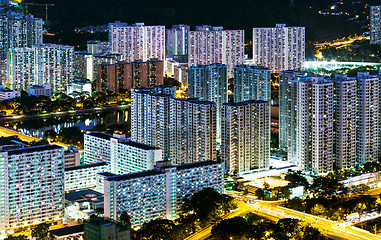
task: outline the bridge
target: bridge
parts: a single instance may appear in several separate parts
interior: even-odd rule
[[[304,61],[304,66],[306,70],[316,70],[320,69],[333,70],[344,68],[351,68],[351,69],[359,67],[372,66],[380,66],[381,68],[381,63],[379,62],[349,62],[331,61]]]

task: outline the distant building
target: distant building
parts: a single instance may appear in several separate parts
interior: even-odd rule
[[[172,59],[168,59],[167,57],[166,61],[166,65],[165,74],[167,77],[172,77],[176,80],[180,82],[182,85],[187,86],[188,86],[188,76],[187,67]]]
[[[160,148],[132,141],[130,139],[126,139],[123,135],[116,135],[118,134],[110,135],[97,132],[85,133],[84,152],[84,159],[85,163],[95,163],[104,161],[110,163],[110,171],[115,174],[125,174],[153,169],[156,161],[162,160],[163,156],[162,157],[163,152]]]
[[[35,45],[42,44],[43,34],[43,22],[41,18],[36,18],[30,14],[24,14],[20,12],[9,11],[0,14],[0,57],[5,59],[8,49],[21,48],[27,47],[29,48]]]
[[[64,151],[64,165],[65,169],[67,167],[77,166],[80,165],[81,155],[77,147],[71,146],[69,146],[67,150]]]
[[[131,240],[131,231],[130,227],[114,221],[101,218],[94,219],[88,220],[84,222],[84,240],[110,240],[108,239],[117,240]]]
[[[377,6],[371,6],[370,9],[370,43],[373,44],[381,44],[381,5]]]
[[[177,211],[184,197],[201,190],[204,188],[214,188],[217,192],[222,193],[224,185],[224,170],[223,163],[212,161],[208,161],[176,166],[171,166],[169,161],[158,162],[154,170],[124,175],[109,176],[104,182],[105,196],[105,203],[104,216],[113,219],[118,219],[124,210],[131,216],[131,222],[133,226],[140,226],[144,223],[153,219],[163,218],[174,219],[177,215]]]
[[[147,61],[150,59],[154,59],[165,60],[165,26],[145,26],[144,23],[138,23],[131,25],[127,25],[126,23],[116,22],[114,23],[109,23],[109,40],[111,43],[113,53],[117,53],[122,54],[121,60],[128,62],[133,62],[137,60]]]
[[[66,92],[66,87],[74,78],[74,47],[52,44],[43,44],[30,47],[8,49],[7,58],[7,64],[8,72],[6,85],[12,89],[22,90],[26,91],[29,85],[37,85],[50,84],[52,92]]]
[[[87,53],[93,55],[99,55],[108,54],[112,52],[111,43],[107,41],[92,40],[87,42]]]
[[[67,95],[71,96],[72,97],[77,97],[82,95],[85,94],[90,96],[92,92],[92,85],[90,80],[88,79],[77,79],[67,85]]]
[[[219,138],[221,133],[221,108],[222,104],[228,102],[228,66],[223,64],[213,64],[209,65],[204,65],[190,66],[188,69],[188,98],[197,98],[203,101],[209,101],[217,103],[217,138]]]
[[[118,92],[118,90],[123,89],[130,91],[133,88],[154,86],[163,84],[163,78],[164,64],[162,60],[153,59],[144,62],[140,60],[132,62],[103,63],[98,66],[99,70],[98,73],[99,75],[97,79],[96,85],[97,91],[103,91],[110,90],[108,91]]]
[[[196,65],[209,65],[215,63],[221,63],[228,66],[228,77],[234,77],[234,66],[244,64],[244,30],[225,30],[221,27],[216,27],[205,25],[201,26],[197,26],[195,31],[189,31],[188,48],[188,63],[190,67]]]
[[[190,26],[181,24],[177,25],[173,25],[171,29],[167,29],[166,32],[166,47],[167,51],[166,56],[180,62],[187,62],[188,54],[188,37],[190,29]]]
[[[20,97],[20,91],[15,90],[11,90],[2,85],[0,85],[0,101],[6,100],[10,100],[15,98]]]
[[[106,172],[110,171],[110,167],[108,163],[104,162],[98,162],[100,163],[87,164],[69,167],[65,167],[64,174],[65,192],[83,189],[92,189],[96,187],[96,173]]]
[[[170,103],[169,130],[169,141],[170,159],[172,164],[182,164],[200,162],[200,161],[217,160],[216,145],[216,118],[217,106],[214,102],[195,100],[197,99],[181,99],[171,98]]]
[[[51,96],[51,88],[49,84],[45,84],[41,86],[37,85],[32,85],[28,86],[28,95],[33,96],[45,96],[50,98]]]
[[[33,147],[26,147],[8,138],[0,138],[1,149],[0,174],[0,192],[2,197],[0,197],[0,231],[6,231],[36,225],[43,222],[52,223],[62,223],[63,217],[64,186],[63,183],[63,163],[64,153],[62,147],[54,145],[45,145]]]
[[[270,150],[270,109],[269,102],[263,101],[256,101],[252,100],[238,103],[226,103],[222,105],[221,147],[221,158],[225,163],[225,169],[230,172],[242,173],[257,169],[269,168]]]
[[[271,69],[272,72],[278,72],[286,70],[295,70],[300,71],[304,69],[305,53],[305,27],[288,27],[284,24],[277,24],[275,28],[268,27],[262,28],[253,28],[253,60],[255,65],[259,65]]]
[[[239,65],[234,67],[234,102],[239,102],[253,100],[271,101],[271,73],[270,69],[256,66]]]
[[[88,79],[92,82],[96,81],[98,77],[99,65],[103,63],[115,63],[120,60],[121,55],[119,54],[113,54],[93,55],[89,54],[86,52],[75,52],[74,57],[74,78],[76,79],[80,79],[84,78]]]

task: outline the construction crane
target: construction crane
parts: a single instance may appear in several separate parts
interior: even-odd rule
[[[24,3],[22,2],[18,4],[26,5],[25,6],[25,10],[27,14],[28,12],[28,7],[29,5],[38,6],[45,6],[45,12],[46,10],[45,14],[46,12],[45,16],[45,20],[47,23],[48,19],[48,7],[53,7],[56,5],[52,4],[47,4],[31,3]]]

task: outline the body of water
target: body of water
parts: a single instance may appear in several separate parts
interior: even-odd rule
[[[80,127],[81,130],[91,130],[95,127],[108,127],[114,125],[119,125],[124,124],[128,122],[130,118],[130,109],[123,110],[117,110],[100,112],[86,113],[81,113],[70,115],[49,117],[45,118],[33,119],[22,119],[6,121],[1,123],[0,125],[6,127],[14,129],[24,134],[38,138],[42,138],[45,131],[49,130],[53,130],[58,133],[62,128],[66,128],[76,126]]]

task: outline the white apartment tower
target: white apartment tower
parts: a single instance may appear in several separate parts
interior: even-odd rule
[[[299,112],[298,103],[298,82],[304,80],[309,79],[309,77],[314,76],[313,74],[304,72],[286,71],[281,71],[279,74],[279,141],[279,147],[282,149],[287,151],[288,155],[288,160],[294,163],[298,163],[298,116]]]
[[[31,46],[42,44],[43,32],[43,22],[41,18],[36,18],[30,14],[24,14],[17,12],[9,11],[0,15],[0,57],[4,58],[8,49],[13,48],[33,47]]]
[[[47,145],[34,147],[12,146],[14,142],[4,143],[2,138],[1,146],[0,163],[0,231],[6,231],[39,224],[44,222],[53,223],[62,223],[63,215],[64,193],[63,177],[64,161],[64,148],[54,145]]]
[[[327,173],[333,170],[333,90],[334,84],[330,81],[326,80],[321,77],[312,77],[308,80],[298,82],[298,105],[299,109],[298,120],[298,150],[299,166],[303,171],[310,172],[317,174]]]
[[[160,60],[165,60],[165,26],[145,26],[144,23],[138,23],[131,25],[127,25],[126,23],[117,22],[109,24],[109,40],[111,43],[112,53],[118,53],[122,55],[121,59],[122,61],[133,62],[137,60],[147,61],[151,59],[156,58]]]
[[[170,120],[169,124],[170,132],[170,159],[172,163],[176,165],[210,160],[217,161],[216,146],[216,114],[217,108],[215,102],[201,101],[194,99],[180,99],[172,98],[170,101]]]
[[[171,98],[175,97],[176,87],[174,86],[157,86],[153,87],[132,89],[131,98],[131,139],[134,141],[157,147],[163,149],[163,156],[166,160],[169,156],[169,116],[170,112],[169,107]]]
[[[212,64],[210,65],[200,65],[192,66],[188,68],[188,98],[197,98],[203,101],[211,101],[217,103],[217,136],[219,139],[221,132],[221,108],[222,104],[228,102],[228,67],[223,64]]]
[[[40,44],[42,45],[37,45],[30,48],[26,47],[9,49],[7,56],[7,69],[8,69],[6,85],[13,89],[23,90],[27,91],[29,85],[39,85],[50,84],[52,92],[66,92],[67,85],[74,80],[74,47],[52,44]]]
[[[188,53],[188,37],[190,29],[190,26],[181,24],[179,25],[173,25],[171,29],[167,29],[166,32],[166,41],[167,57],[170,58],[183,62],[184,60],[187,61]]]
[[[227,65],[229,77],[234,77],[234,66],[244,64],[244,30],[225,30],[221,27],[203,26],[198,26],[195,31],[189,31],[188,48],[188,62],[189,66],[198,65],[209,65],[215,63],[221,63]]]
[[[381,45],[381,5],[377,6],[371,6],[370,9],[370,40],[371,44],[377,44]]]
[[[379,93],[379,77],[371,75],[367,72],[358,73],[357,80],[357,153],[357,163],[360,167],[365,163],[371,161],[378,161],[379,147]]]
[[[267,28],[253,28],[253,60],[255,65],[259,65],[265,67],[270,68],[272,72],[278,72],[286,70],[295,70],[299,71],[303,70],[303,66],[305,59],[305,27],[288,27],[284,24],[277,24],[275,28],[265,27]]]
[[[355,78],[349,78],[345,75],[336,75],[334,82],[334,146],[334,153],[335,169],[346,169],[356,167],[356,151],[353,150],[356,149],[356,128],[357,106],[357,82]]]
[[[241,102],[243,101],[254,100],[271,101],[271,73],[270,69],[257,66],[238,65],[234,67],[234,102]]]
[[[222,106],[221,147],[221,157],[225,164],[225,169],[230,172],[240,173],[247,172],[252,170],[265,168],[269,167],[270,149],[270,111],[269,102],[263,101],[256,101],[253,100],[236,103],[226,103]]]

